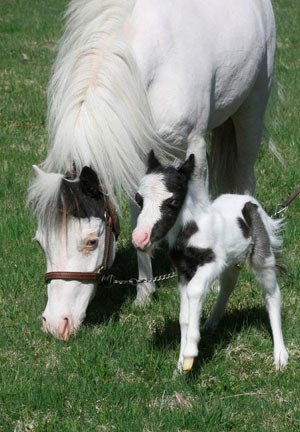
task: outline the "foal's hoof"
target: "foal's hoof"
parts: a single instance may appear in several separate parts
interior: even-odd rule
[[[194,357],[186,357],[183,359],[182,370],[184,372],[188,372],[192,369],[194,361]]]
[[[279,350],[280,351],[275,352],[274,357],[274,361],[275,369],[278,371],[285,369],[288,363],[288,353],[285,347],[284,347]]]

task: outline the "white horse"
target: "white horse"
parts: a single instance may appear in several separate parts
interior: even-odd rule
[[[193,153],[185,162],[178,166],[172,165],[162,166],[151,151],[149,158],[147,174],[142,178],[136,197],[137,203],[142,207],[132,236],[133,244],[142,251],[153,250],[156,244],[164,238],[168,240],[170,257],[177,271],[179,280],[181,344],[178,365],[179,371],[189,371],[192,367],[195,358],[198,354],[198,344],[200,340],[199,326],[203,305],[210,286],[216,280],[220,280],[220,292],[216,303],[205,325],[206,328],[216,328],[224,312],[230,295],[234,289],[238,278],[237,264],[247,259],[256,278],[262,289],[270,320],[274,343],[274,362],[276,369],[284,368],[288,362],[288,355],[283,339],[281,327],[281,294],[276,278],[276,268],[275,253],[282,244],[278,234],[281,228],[282,220],[272,220],[252,196],[235,194],[223,194],[211,203],[207,192],[198,196],[198,184],[191,180],[195,165]]]
[[[95,280],[67,279],[59,278],[57,272],[93,272],[103,260],[105,216],[96,217],[90,203],[85,211],[75,211],[74,203],[70,204],[73,189],[64,176],[76,166],[75,174],[66,176],[80,188],[74,187],[79,194],[85,181],[86,171],[81,182],[79,176],[85,166],[91,167],[116,207],[122,189],[131,199],[144,172],[145,160],[151,147],[162,161],[178,155],[183,159],[185,154],[194,153],[201,172],[206,176],[206,155],[205,134],[212,129],[211,180],[218,192],[233,191],[242,192],[255,191],[254,166],[261,140],[264,114],[272,80],[275,44],[275,24],[270,0],[163,0],[73,0],[68,8],[66,29],[61,41],[48,92],[49,111],[48,116],[50,147],[47,156],[30,188],[29,199],[38,218],[37,236],[46,254],[47,272],[56,273],[56,279],[48,278],[48,302],[43,315],[44,329],[56,336],[65,339],[78,328],[85,315],[86,307],[94,292]],[[152,275],[150,256],[138,252],[139,278],[148,278]],[[143,304],[154,290],[154,284],[143,283],[138,286],[136,301]],[[137,207],[132,203],[132,225],[136,221]],[[110,265],[114,259],[113,244],[106,265]],[[92,250],[89,244],[92,231],[94,245]],[[84,193],[85,197],[94,198],[95,194]],[[77,205],[83,202],[76,194]],[[62,227],[67,235],[62,235]]]

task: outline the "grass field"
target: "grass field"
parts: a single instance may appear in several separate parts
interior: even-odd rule
[[[45,92],[56,50],[56,42],[62,27],[62,15],[66,2],[61,0],[1,0],[0,9],[0,196],[1,200],[0,225],[0,431],[112,431],[129,432],[254,431],[300,431],[300,349],[299,345],[300,311],[299,305],[300,287],[299,253],[300,237],[299,209],[300,199],[292,204],[287,214],[283,260],[288,269],[288,275],[280,277],[283,299],[283,330],[290,356],[287,371],[275,373],[272,363],[272,343],[267,316],[259,290],[248,272],[243,268],[238,286],[217,334],[204,337],[200,345],[200,360],[192,374],[171,379],[179,348],[178,299],[175,281],[160,284],[151,306],[140,310],[133,307],[134,290],[130,287],[111,287],[100,292],[89,309],[88,319],[76,336],[66,343],[55,340],[41,332],[40,315],[46,304],[46,291],[43,282],[44,258],[32,239],[36,226],[25,205],[28,182],[31,175],[31,165],[42,161],[46,153],[45,112]],[[278,34],[275,89],[266,121],[268,132],[282,154],[285,165],[279,163],[264,142],[256,168],[258,197],[270,213],[299,184],[300,98],[300,0],[274,0]],[[118,257],[114,266],[115,275],[122,278],[135,275],[136,267],[129,239],[129,220],[123,221]],[[162,253],[154,265],[156,273],[169,270],[168,262]],[[214,299],[212,292],[203,311],[206,317]]]

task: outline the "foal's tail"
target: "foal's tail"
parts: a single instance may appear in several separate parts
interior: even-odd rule
[[[271,256],[273,256],[280,251],[282,240],[279,234],[283,225],[283,219],[275,220],[270,217],[267,214],[257,202],[247,202],[243,208],[242,213],[249,229],[249,233],[253,242],[253,246],[251,256],[251,261],[253,265],[259,266],[265,263],[266,259]]]
[[[211,146],[211,150],[209,156],[209,171],[210,189],[215,196],[223,193],[237,193],[235,181],[236,177],[237,146],[237,144],[234,124],[231,118],[229,118],[221,125],[216,128],[212,131]]]
[[[275,254],[279,253],[281,250],[282,243],[281,232],[284,226],[284,218],[278,219],[272,219],[260,206],[258,210],[258,211],[261,216],[262,219],[268,233],[270,240],[270,244],[272,249],[274,253]]]

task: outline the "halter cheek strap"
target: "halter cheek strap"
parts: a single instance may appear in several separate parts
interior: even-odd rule
[[[100,283],[108,270],[109,266],[109,258],[111,253],[111,249],[112,241],[114,240],[113,235],[114,234],[117,240],[120,230],[119,221],[117,216],[115,207],[114,206],[107,195],[105,197],[105,238],[104,251],[102,263],[94,272],[75,272],[59,271],[49,272],[45,273],[45,282],[48,283],[54,280],[77,280],[83,282],[89,283],[91,282],[96,283]]]

